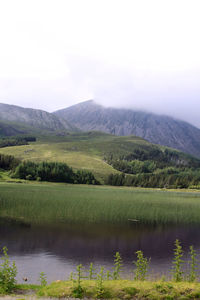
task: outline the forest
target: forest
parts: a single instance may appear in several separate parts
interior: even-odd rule
[[[55,162],[45,162],[37,163],[30,161],[25,161],[21,162],[18,158],[17,160],[14,156],[0,154],[0,169],[10,170],[11,174],[10,174],[12,178],[15,178],[29,180],[45,181],[56,182],[62,182],[78,184],[93,184],[98,185],[99,183],[91,172],[84,170],[77,170],[76,172],[65,163]]]
[[[185,159],[180,157],[177,152],[171,149],[165,149],[164,151],[152,148],[152,150],[148,152],[140,149],[135,149],[132,153],[125,155],[118,155],[109,154],[105,159],[113,168],[123,173],[120,174],[110,174],[107,179],[107,185],[124,186],[146,187],[155,188],[200,188],[200,160],[189,156]]]
[[[34,142],[36,141],[36,137],[32,136],[16,136],[18,137],[2,138],[0,140],[0,148],[14,146],[28,145],[28,142]]]

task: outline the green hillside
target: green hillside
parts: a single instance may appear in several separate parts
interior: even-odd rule
[[[166,161],[166,149],[169,149],[170,153],[173,153],[175,160],[169,162],[165,162],[167,166],[177,166],[200,167],[200,162],[199,160],[188,155],[172,149],[152,144],[141,138],[133,136],[125,137],[119,137],[98,132],[88,132],[86,133],[81,133],[69,134],[66,136],[58,136],[54,135],[50,136],[38,136],[37,141],[26,145],[0,148],[0,153],[14,156],[22,160],[29,160],[37,162],[46,161],[55,161],[64,162],[74,169],[84,169],[92,172],[100,182],[104,183],[109,174],[119,174],[120,172],[112,167],[109,160],[111,156],[117,159],[121,159],[124,157],[128,157],[138,152],[138,150],[145,154],[147,158],[153,153],[163,153],[162,160]]]
[[[29,160],[37,162],[46,161],[54,161],[65,162],[75,170],[80,169],[85,169],[93,172],[96,177],[102,182],[110,173],[117,173],[118,171],[114,170],[110,165],[103,161],[103,144],[108,140],[109,142],[112,137],[108,135],[92,133],[93,134],[78,134],[66,136],[47,136],[39,137],[35,143],[31,143],[28,145],[10,147],[0,148],[0,153],[9,155],[13,155],[17,157],[22,160]]]

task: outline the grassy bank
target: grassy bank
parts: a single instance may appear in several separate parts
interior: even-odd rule
[[[106,299],[146,299],[159,300],[163,299],[167,300],[178,299],[200,299],[200,283],[194,283],[182,282],[178,283],[157,281],[158,282],[142,281],[114,280],[104,281],[102,288],[103,288],[101,296],[99,295],[98,288],[95,281],[84,280],[82,281],[83,293],[83,297],[91,299],[103,298]],[[38,289],[38,292],[36,287],[34,287],[37,296],[45,297],[64,298],[71,297],[76,298],[73,291],[74,287],[74,283],[71,281],[62,282],[64,281],[60,281],[58,282],[54,282],[49,285]],[[19,285],[18,288],[18,292],[24,293],[27,289],[25,285]]]
[[[153,224],[157,223],[162,224],[196,224],[200,223],[200,193],[196,192],[177,192],[145,189],[123,188],[116,187],[102,186],[72,185],[47,183],[0,183],[0,219],[7,218],[22,220],[25,222],[33,224],[61,223],[102,223],[123,224],[137,220],[141,223]]]

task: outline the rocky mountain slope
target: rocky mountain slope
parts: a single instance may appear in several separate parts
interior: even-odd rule
[[[72,106],[71,107],[54,112],[54,115],[69,122],[76,127],[84,131],[95,130],[101,131],[121,136],[134,135],[141,137],[153,143],[168,146],[196,156],[200,157],[200,129],[197,128],[186,122],[162,115],[158,115],[145,112],[126,109],[106,108],[98,104],[91,100]]]
[[[15,124],[8,123],[3,121],[0,121],[0,137],[3,136],[1,137],[8,136],[12,136],[24,134],[27,132]]]
[[[67,130],[73,131],[74,127],[70,125],[66,119],[64,120],[60,120],[57,116],[52,114],[45,111],[35,109],[25,108],[17,106],[5,104],[0,103],[0,121],[4,121],[9,122],[13,124],[15,122],[19,124],[23,124],[33,127],[31,128],[46,130],[54,131]],[[4,129],[5,131],[5,127],[4,125]],[[13,134],[15,131],[14,129]]]

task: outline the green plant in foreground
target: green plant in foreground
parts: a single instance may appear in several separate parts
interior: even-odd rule
[[[189,263],[190,264],[190,268],[189,279],[188,277],[189,282],[194,282],[196,280],[197,276],[197,262],[196,255],[197,257],[196,251],[195,251],[193,246],[190,246],[190,257],[191,259]]]
[[[104,269],[102,266],[98,275],[97,273],[97,278],[96,285],[97,287],[96,292],[96,296],[98,299],[105,298],[105,291],[103,285],[104,273]]]
[[[96,269],[94,268],[93,263],[90,263],[89,272],[89,280],[92,280],[97,278],[95,277],[96,273],[95,274]]]
[[[172,272],[173,278],[175,282],[179,282],[183,280],[183,276],[182,265],[184,261],[182,260],[183,254],[182,246],[181,245],[179,240],[177,238],[175,242],[174,257],[173,262],[172,262],[174,266],[173,267]]]
[[[135,280],[139,280],[144,281],[146,279],[146,275],[148,270],[150,259],[145,258],[142,251],[140,250],[136,252],[137,257],[137,261],[132,262],[135,264],[136,268],[134,272],[135,274],[134,278]]]
[[[112,275],[109,270],[107,270],[106,275],[106,280],[110,280],[112,277]]]
[[[116,252],[115,256],[113,257],[115,258],[114,263],[115,267],[114,265],[113,278],[115,280],[120,279],[120,278],[119,274],[122,268],[122,260],[120,255],[119,252]]]
[[[40,285],[43,287],[47,285],[47,277],[45,273],[43,272],[41,272],[39,277]]]
[[[16,262],[11,263],[8,255],[7,252],[8,251],[6,247],[3,247],[3,253],[2,262],[0,265],[0,289],[1,289],[6,292],[10,293],[15,286],[16,282],[17,269],[15,263]]]
[[[81,285],[81,280],[83,277],[83,265],[81,264],[80,263],[77,267],[76,279],[73,280],[74,284],[74,286],[72,292],[73,297],[77,298],[81,298],[83,297],[83,293],[84,291]]]
[[[74,272],[71,272],[70,275],[69,280],[72,281],[73,281]]]

